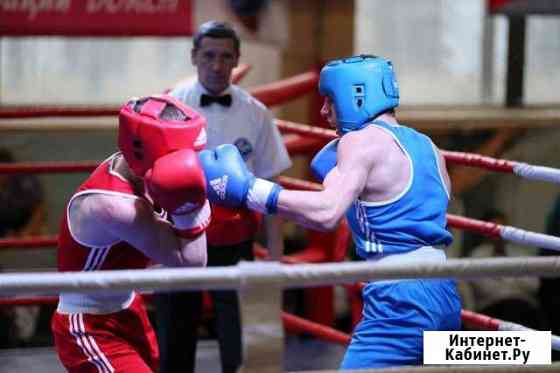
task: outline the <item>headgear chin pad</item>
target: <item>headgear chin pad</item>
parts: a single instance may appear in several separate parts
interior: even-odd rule
[[[206,121],[204,117],[178,100],[168,95],[154,95],[139,99],[132,99],[120,109],[119,116],[118,146],[132,171],[136,176],[143,177],[158,158],[175,151],[188,148],[197,151],[202,150],[206,144]],[[172,106],[177,118],[173,119],[163,119],[162,114],[168,106]],[[134,108],[140,106],[139,110]]]
[[[328,96],[333,102],[336,114],[338,131],[343,134],[353,130],[361,129],[367,122],[386,111],[399,106],[399,90],[392,64],[389,60],[380,57],[369,55],[360,55],[347,58],[330,61],[321,70],[319,82],[319,91],[322,96]]]

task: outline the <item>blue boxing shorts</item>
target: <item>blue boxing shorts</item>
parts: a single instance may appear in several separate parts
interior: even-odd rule
[[[412,280],[380,281],[368,283],[364,288],[362,293],[364,302],[362,314],[362,319],[355,328],[352,338],[341,365],[341,369],[358,369],[422,364],[423,352],[423,331],[440,331],[459,330],[460,326],[461,303],[454,280],[446,279],[417,279]]]

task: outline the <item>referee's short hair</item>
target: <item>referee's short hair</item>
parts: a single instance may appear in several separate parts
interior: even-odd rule
[[[229,23],[212,20],[206,22],[201,25],[193,36],[193,51],[199,50],[202,38],[206,37],[217,38],[224,38],[231,39],[234,44],[234,49],[239,57],[240,51],[240,41],[239,37],[235,31]]]

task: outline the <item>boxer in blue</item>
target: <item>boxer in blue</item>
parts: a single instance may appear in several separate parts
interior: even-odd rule
[[[254,210],[269,214],[276,213],[312,229],[332,230],[346,214],[358,254],[374,266],[384,263],[425,262],[441,262],[446,260],[445,249],[453,240],[446,228],[446,212],[451,189],[444,158],[429,137],[397,122],[395,110],[399,103],[399,90],[391,62],[377,56],[362,55],[329,62],[320,73],[319,91],[325,98],[321,113],[340,136],[328,144],[316,155],[311,164],[312,169],[325,188],[318,192],[283,190],[279,185],[253,176],[246,168],[236,148],[228,145],[201,152],[200,156],[207,179],[209,200],[234,207],[245,205]],[[363,318],[354,331],[351,341],[341,365],[341,369],[354,369],[422,364],[423,330],[459,330],[461,303],[454,282],[449,279],[405,279],[369,282],[363,289]]]

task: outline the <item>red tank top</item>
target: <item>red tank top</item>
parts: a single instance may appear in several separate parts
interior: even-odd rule
[[[71,234],[70,228],[74,223],[69,221],[68,209],[74,198],[85,193],[116,193],[133,195],[142,198],[128,181],[114,170],[114,164],[119,154],[112,156],[101,164],[78,189],[68,203],[60,227],[58,242],[58,271],[85,271],[115,269],[132,269],[145,268],[149,260],[145,255],[124,241],[120,241],[106,247],[89,247],[76,241]]]

